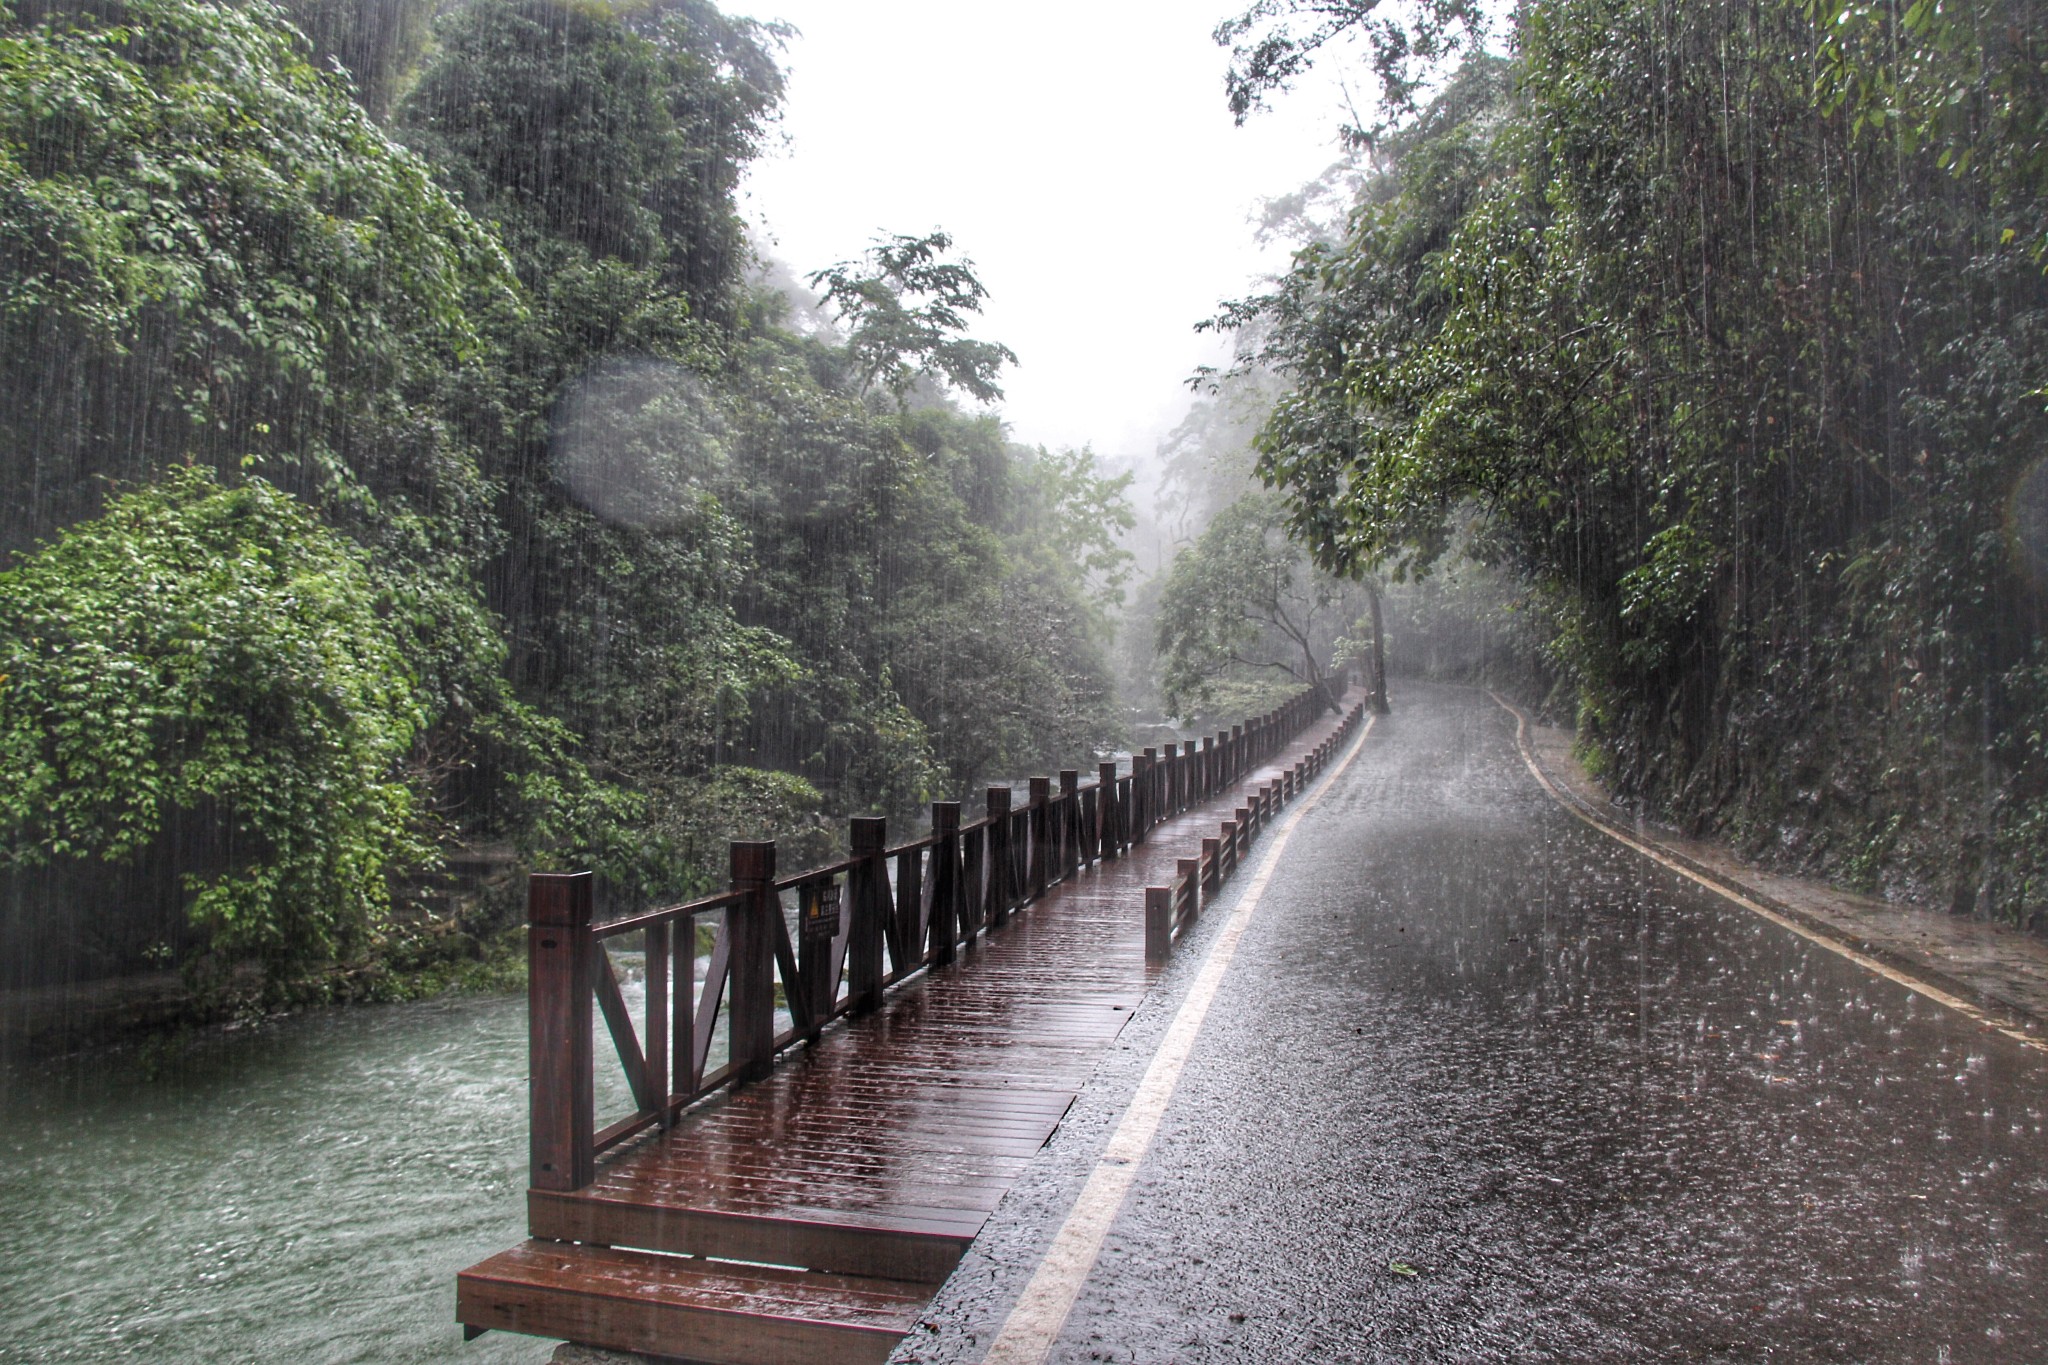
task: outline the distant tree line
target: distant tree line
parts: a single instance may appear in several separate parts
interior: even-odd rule
[[[783,31],[692,0],[304,0],[216,5],[197,0],[46,0],[0,11],[0,647],[0,857],[12,943],[66,951],[66,972],[120,969],[151,953],[214,964],[259,960],[275,980],[409,933],[392,900],[453,843],[511,842],[532,862],[598,868],[617,902],[698,892],[720,876],[726,837],[783,836],[797,857],[825,852],[825,813],[912,811],[975,782],[1083,761],[1119,732],[1104,653],[1123,581],[1126,490],[1086,453],[1026,449],[948,395],[995,399],[1005,348],[966,336],[981,286],[942,233],[893,238],[818,276],[839,327],[798,324],[786,294],[764,284],[733,194],[778,114]]]

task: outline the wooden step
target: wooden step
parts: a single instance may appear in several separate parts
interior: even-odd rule
[[[597,1246],[531,1240],[462,1272],[458,1279],[457,1317],[470,1331],[503,1330],[715,1365],[854,1365],[884,1362],[931,1297],[930,1286],[863,1277],[738,1264]]]
[[[685,1199],[674,1204],[529,1190],[529,1230],[533,1237],[858,1274],[862,1279],[900,1281],[922,1287],[926,1295],[951,1272],[986,1219],[985,1211],[930,1210],[867,1216],[857,1211],[813,1210],[802,1216],[753,1214],[693,1206]]]

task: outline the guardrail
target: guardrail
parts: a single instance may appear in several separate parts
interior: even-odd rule
[[[1319,774],[1350,736],[1367,706],[1360,702],[1346,713],[1337,731],[1277,777],[1250,792],[1247,806],[1235,808],[1232,819],[1222,822],[1220,835],[1202,838],[1199,856],[1177,860],[1176,875],[1167,885],[1146,887],[1145,903],[1146,949],[1148,961],[1162,962],[1169,956],[1174,942],[1193,924],[1202,907],[1219,896],[1222,885],[1237,870],[1258,834]]]
[[[670,1126],[684,1108],[719,1088],[768,1075],[779,1052],[817,1036],[832,1019],[875,1009],[891,986],[928,967],[953,962],[960,949],[1087,865],[1124,855],[1161,822],[1219,793],[1261,764],[1320,713],[1322,694],[1306,691],[1274,711],[1211,737],[1134,754],[1129,772],[1104,762],[1090,784],[1075,770],[1030,779],[1021,807],[1008,786],[988,787],[983,818],[965,824],[960,802],[933,802],[929,835],[890,847],[881,817],[853,819],[848,859],[778,877],[773,842],[732,843],[727,892],[594,923],[595,877],[589,872],[533,874],[529,881],[530,1181],[537,1190],[572,1191],[592,1183],[596,1156],[654,1126]],[[601,1127],[596,1123],[594,1014],[602,1017],[625,1077],[633,1111]],[[1267,796],[1256,795],[1194,864],[1219,883],[1270,811]],[[613,954],[638,947],[646,997],[637,1029]]]

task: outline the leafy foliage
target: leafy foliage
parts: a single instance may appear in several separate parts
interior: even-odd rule
[[[1849,116],[1853,129],[1889,132],[1908,155],[1925,152],[1956,176],[1973,178],[1990,191],[1989,214],[2006,241],[2027,233],[2036,259],[2048,258],[2048,229],[2026,212],[2048,178],[2048,86],[2041,77],[2048,51],[2037,12],[2027,4],[1951,4],[1919,0],[1904,7],[1861,4],[1848,0],[1810,0],[1804,10],[1817,34],[1816,90],[1824,112]]]
[[[726,17],[702,0],[672,0],[647,6],[551,0],[463,0],[441,16],[435,33],[437,50],[398,113],[406,139],[426,152],[473,211],[504,223],[531,284],[563,243],[632,267],[652,267],[657,287],[679,291],[692,312],[716,321],[732,320],[748,255],[744,229],[733,202],[741,168],[761,143],[781,97],[784,82],[773,55],[789,29]]]
[[[282,961],[330,955],[365,936],[388,908],[390,877],[432,859],[416,835],[404,761],[428,717],[368,558],[285,495],[258,480],[229,491],[197,469],[113,501],[102,518],[78,524],[0,576],[0,759],[10,779],[0,788],[0,831],[14,867],[81,858],[123,861],[158,853],[179,831],[200,827],[205,867],[189,872],[193,914],[220,953]]]
[[[1192,544],[1175,557],[1165,583],[1157,614],[1158,648],[1162,663],[1162,687],[1169,711],[1183,716],[1216,702],[1219,681],[1271,669],[1318,690],[1325,686],[1317,657],[1329,658],[1334,631],[1356,616],[1357,594],[1341,581],[1315,570],[1285,532],[1282,501],[1272,494],[1253,493],[1224,509]]]
[[[2048,188],[2033,150],[2043,68],[2026,60],[2038,25],[2004,26],[1998,7],[1879,9],[1676,7],[1647,0],[1554,0],[1520,14],[1515,62],[1468,62],[1429,111],[1386,143],[1385,172],[1364,188],[1343,241],[1306,247],[1276,290],[1225,315],[1266,329],[1254,356],[1293,381],[1261,435],[1261,474],[1285,488],[1291,525],[1320,563],[1339,571],[1383,561],[1428,574],[1475,516],[1474,553],[1521,579],[1549,618],[1548,656],[1572,690],[1583,734],[1623,788],[1808,865],[2024,920],[2044,909],[2038,809],[2048,790],[2030,678],[2042,650],[2044,600],[2010,554],[2000,520],[2048,431],[2038,396],[2048,351],[2048,289],[2017,226],[2044,222]]]
[[[961,335],[986,293],[944,234],[894,240],[832,278],[851,337],[791,330],[785,299],[755,284],[736,186],[777,115],[783,26],[727,17],[704,1],[458,0],[438,12],[428,44],[413,0],[215,7],[198,0],[34,1],[0,17],[0,465],[15,497],[0,512],[10,664],[0,684],[13,888],[34,861],[130,869],[151,913],[107,917],[130,936],[182,893],[213,950],[306,978],[326,957],[434,940],[417,871],[449,842],[510,844],[529,861],[595,868],[615,904],[688,894],[723,878],[725,838],[770,834],[798,859],[824,855],[826,812],[910,810],[987,774],[1072,762],[1114,741],[1119,723],[1100,652],[1127,574],[1128,485],[1085,452],[1026,451],[943,395],[992,400],[1008,349]],[[410,919],[380,931],[395,894]]]
[[[359,100],[374,117],[387,116],[402,84],[428,42],[435,0],[281,0],[281,6],[311,43],[315,66],[339,68],[351,77]]]
[[[1382,118],[1371,126],[1346,125],[1342,133],[1354,145],[1370,143],[1411,109],[1423,78],[1434,64],[1482,42],[1487,18],[1484,8],[1467,0],[1418,0],[1405,4],[1383,4],[1381,0],[1255,0],[1245,11],[1216,25],[1213,41],[1231,50],[1231,63],[1226,75],[1226,100],[1235,120],[1241,125],[1276,93],[1285,90],[1312,68],[1327,46],[1358,40],[1367,44],[1381,99]]]
[[[987,293],[968,261],[944,261],[953,241],[944,231],[935,231],[923,237],[895,236],[878,241],[862,261],[844,262],[811,275],[812,287],[824,286],[824,302],[836,310],[849,331],[849,357],[862,388],[880,384],[903,406],[911,386],[921,381],[943,381],[985,404],[1003,397],[995,378],[1004,364],[1017,364],[1017,356],[1004,345],[964,337],[968,314],[978,313]]]
[[[96,507],[102,476],[132,481],[187,459],[224,471],[257,467],[282,488],[329,503],[359,502],[363,489],[431,502],[456,541],[477,532],[474,467],[437,403],[441,387],[478,357],[477,319],[510,302],[498,244],[435,187],[425,165],[384,139],[338,81],[309,68],[268,4],[226,9],[190,0],[121,0],[96,14],[56,12],[36,26],[0,29],[0,437],[0,477],[21,493],[0,509],[0,550],[17,548]]]
[[[843,805],[903,814],[942,792],[970,789],[978,778],[1078,761],[1117,733],[1098,635],[1101,603],[1122,566],[1104,532],[1129,516],[1122,481],[1101,477],[1090,456],[1040,456],[1005,441],[999,423],[936,406],[889,412],[870,409],[835,354],[817,354],[818,342],[769,333],[758,338],[740,373],[746,401],[735,409],[728,507],[749,530],[755,565],[736,603],[744,622],[776,625],[803,666],[802,682],[764,696],[738,741],[760,766],[792,766],[811,775]]]

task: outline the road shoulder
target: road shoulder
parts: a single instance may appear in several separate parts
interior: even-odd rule
[[[1989,1013],[2005,1015],[2029,1033],[2048,1031],[2048,941],[2020,930],[1893,903],[1839,889],[1824,882],[1771,872],[1748,863],[1723,844],[1686,838],[1667,828],[1646,822],[1613,801],[1574,756],[1571,732],[1560,728],[1530,724],[1526,732],[1533,758],[1555,785],[1591,819],[1652,848],[1709,881],[1747,897],[1815,932],[1947,991],[1974,1001]]]

